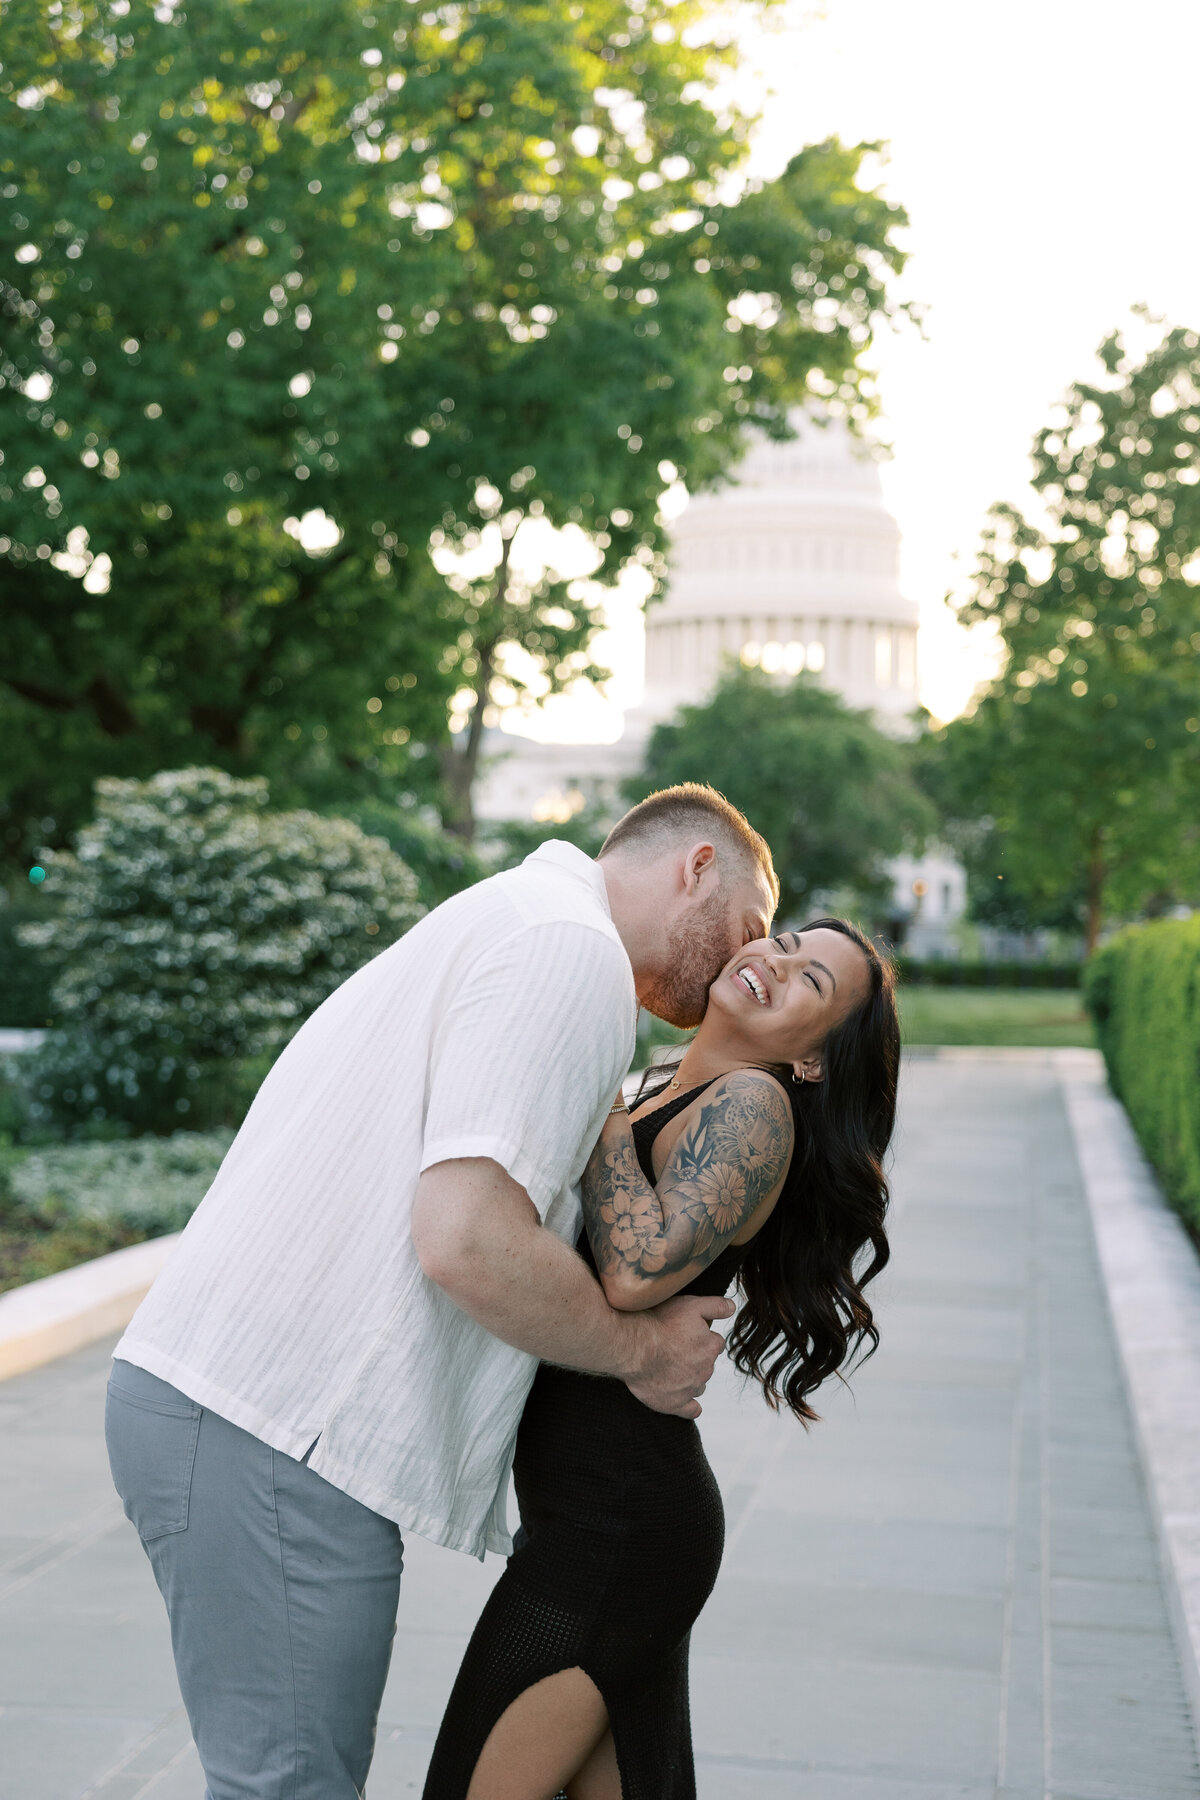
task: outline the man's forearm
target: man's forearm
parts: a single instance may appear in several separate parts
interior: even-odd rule
[[[439,1164],[421,1177],[413,1218],[413,1238],[424,1270],[459,1307],[494,1336],[547,1362],[625,1379],[637,1372],[647,1323],[641,1316],[614,1312],[584,1261],[541,1223],[527,1195],[498,1165],[482,1158]]]

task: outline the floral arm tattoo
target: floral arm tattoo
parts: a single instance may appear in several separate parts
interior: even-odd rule
[[[638,1162],[628,1118],[619,1114],[607,1124],[585,1171],[582,1190],[584,1215],[592,1250],[601,1273],[631,1272],[648,1280],[712,1262],[784,1177],[794,1144],[790,1107],[774,1081],[741,1070],[721,1081],[703,1100],[698,1117],[676,1142],[655,1187],[648,1183]]]

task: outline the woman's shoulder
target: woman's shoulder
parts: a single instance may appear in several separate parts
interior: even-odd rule
[[[692,1156],[700,1154],[721,1162],[757,1163],[764,1174],[770,1169],[773,1180],[783,1178],[796,1140],[792,1103],[782,1082],[768,1071],[748,1067],[726,1073],[704,1089],[680,1116],[680,1133],[676,1142]]]
[[[760,1117],[786,1121],[790,1132],[793,1117],[791,1100],[783,1080],[771,1071],[755,1067],[747,1067],[731,1071],[718,1078],[697,1099],[695,1106],[721,1109],[731,1121],[738,1122]]]
[[[757,1095],[762,1098],[769,1094],[777,1095],[790,1108],[790,1100],[785,1079],[779,1074],[771,1070],[756,1066],[747,1066],[733,1070],[719,1078],[713,1085],[713,1091],[724,1090],[748,1097]]]

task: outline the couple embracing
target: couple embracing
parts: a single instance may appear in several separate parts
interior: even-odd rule
[[[770,937],[778,889],[768,846],[719,794],[690,785],[655,794],[619,821],[596,860],[559,841],[443,904],[341,986],[302,1027],[269,1073],[213,1185],[116,1351],[106,1418],[113,1475],[168,1606],[178,1677],[212,1800],[351,1800],[364,1792],[398,1609],[404,1529],[466,1553],[512,1552],[469,1644],[431,1760],[427,1800],[694,1800],[687,1680],[688,1633],[715,1582],[723,1546],[722,1504],[694,1422],[730,1317],[729,1354],[772,1403],[812,1420],[811,1393],[876,1332],[862,1288],[886,1261],[884,1156],[894,1119],[899,1037],[889,969],[854,926],[829,918]],[[674,1066],[656,1070],[627,1110],[620,1086],[633,1056],[637,1006],[698,1031]],[[514,1549],[505,1518],[510,1468],[522,1518]]]

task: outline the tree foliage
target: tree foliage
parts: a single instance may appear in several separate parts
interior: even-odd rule
[[[745,154],[747,119],[712,99],[734,50],[703,40],[714,0],[481,0],[416,9],[397,0],[207,0],[203,10],[106,0],[3,4],[0,142],[0,376],[6,459],[0,471],[0,553],[9,611],[3,728],[24,745],[8,784],[10,846],[19,852],[79,822],[92,778],[201,761],[269,773],[282,800],[421,788],[456,692],[479,721],[506,644],[528,651],[554,687],[587,669],[596,590],[557,579],[514,587],[501,557],[493,578],[449,585],[430,563],[430,538],[467,546],[492,520],[506,543],[526,517],[583,526],[599,549],[601,583],[634,556],[660,569],[659,495],[668,463],[696,488],[717,479],[737,452],[746,420],[782,433],[787,407],[815,388],[860,412],[870,400],[858,359],[888,301],[902,211],[857,184],[862,152],[830,143],[803,152],[776,182],[731,197],[728,178]],[[458,823],[469,831],[477,722],[460,767],[444,761]],[[312,515],[335,521],[322,549],[297,524]]]
[[[728,674],[708,704],[683,708],[674,722],[658,726],[652,734],[642,777],[629,794],[634,801],[660,787],[688,780],[710,783],[739,807],[771,845],[781,883],[780,915],[794,922],[832,892],[848,890],[872,908],[884,903],[891,885],[883,865],[888,857],[919,841],[934,819],[932,809],[910,777],[907,748],[881,732],[866,712],[855,711],[807,675],[783,686],[755,669]]]
[[[971,869],[977,913],[1026,925],[1077,923],[1093,946],[1105,919],[1196,898],[1200,884],[1200,334],[1165,330],[1140,358],[1115,334],[1100,347],[1100,378],[1070,388],[1057,421],[1035,439],[1033,482],[1049,520],[1038,530],[1012,507],[995,508],[964,621],[994,620],[1007,653],[1005,668],[970,715],[936,734],[927,760],[936,794]]]
[[[182,1123],[228,1066],[277,1052],[301,1022],[346,976],[412,925],[421,912],[411,871],[385,844],[347,821],[269,810],[265,780],[238,780],[212,768],[160,773],[147,782],[108,779],[97,782],[96,817],[80,834],[76,853],[49,853],[47,886],[59,901],[54,916],[22,928],[23,941],[53,961],[58,971],[52,994],[56,1029],[28,1063],[34,1118],[58,1116],[83,1122],[124,1119],[142,1126]]]

